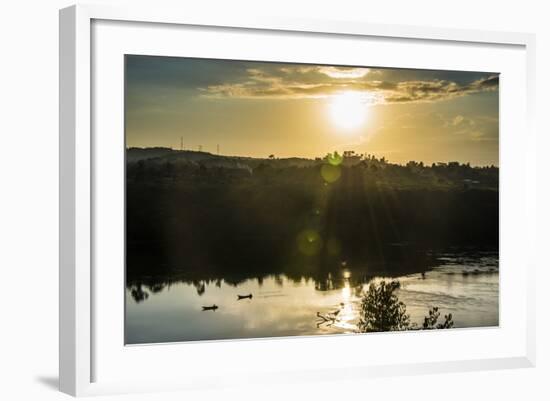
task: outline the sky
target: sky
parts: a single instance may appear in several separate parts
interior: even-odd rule
[[[180,150],[182,137],[184,149],[216,153],[219,145],[219,154],[258,157],[321,157],[330,152],[352,151],[384,157],[391,162],[403,164],[411,160],[427,163],[456,161],[476,165],[498,165],[498,146],[499,78],[497,73],[338,66],[127,55],[125,109],[127,147],[168,147]]]

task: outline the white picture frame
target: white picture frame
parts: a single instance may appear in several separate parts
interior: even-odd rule
[[[188,15],[184,11],[149,8],[113,8],[106,6],[79,5],[60,10],[60,337],[60,391],[76,396],[141,391],[159,391],[245,384],[249,380],[264,383],[298,380],[323,380],[342,377],[357,379],[366,377],[535,366],[535,291],[534,274],[536,262],[528,251],[535,242],[535,140],[532,126],[534,107],[534,59],[535,37],[531,34],[369,24],[365,22],[300,20],[272,18],[225,19],[204,15]],[[523,238],[514,251],[506,247],[505,256],[512,262],[521,261],[521,278],[516,280],[518,305],[515,315],[519,330],[506,323],[495,329],[473,330],[454,330],[448,333],[424,333],[422,338],[404,337],[397,332],[370,337],[373,342],[424,345],[479,341],[495,344],[495,348],[484,352],[480,349],[464,353],[464,358],[457,357],[463,350],[459,344],[455,352],[420,360],[413,355],[404,359],[394,358],[385,362],[383,356],[373,356],[373,362],[325,366],[314,357],[314,350],[321,340],[328,347],[361,346],[367,337],[353,336],[304,337],[291,339],[207,342],[186,348],[189,367],[193,367],[193,356],[222,354],[227,357],[266,352],[274,357],[287,349],[296,354],[312,357],[310,363],[296,362],[294,369],[286,370],[280,361],[270,368],[256,365],[253,369],[242,366],[235,369],[248,375],[242,379],[231,374],[231,367],[220,364],[218,371],[208,373],[204,367],[184,368],[186,374],[161,377],[146,376],[133,379],[131,368],[126,375],[111,373],[103,378],[97,367],[109,364],[119,371],[123,362],[130,366],[138,358],[154,358],[157,362],[175,352],[172,346],[159,345],[120,354],[126,361],[110,359],[110,349],[102,339],[110,333],[98,332],[97,325],[105,327],[108,319],[118,319],[121,314],[104,317],[102,306],[95,306],[94,292],[110,278],[95,273],[100,256],[94,246],[98,228],[97,198],[98,182],[94,179],[101,167],[103,151],[117,142],[96,141],[93,128],[101,114],[95,114],[93,78],[95,68],[102,68],[94,58],[105,44],[105,37],[116,22],[141,25],[131,35],[118,34],[122,41],[112,39],[113,51],[124,51],[115,47],[147,24],[158,26],[158,37],[171,34],[170,29],[193,27],[272,34],[318,36],[360,40],[364,38],[382,38],[388,42],[401,40],[440,44],[455,44],[461,48],[490,46],[512,50],[509,56],[515,60],[521,73],[506,81],[515,87],[505,89],[502,96],[514,92],[523,94],[518,101],[524,109],[515,120],[505,120],[521,129],[521,144],[504,129],[500,135],[505,149],[501,185],[511,190],[501,192],[501,201],[508,202],[501,215]],[[106,22],[103,39],[93,40],[94,24]],[[503,292],[500,305],[509,305],[512,294]],[[515,284],[511,276],[505,276],[502,286]],[[501,248],[517,238],[510,235],[501,244]],[[121,31],[134,29],[125,25],[113,28]],[[513,191],[513,187],[520,183],[523,191]],[[505,98],[501,112],[509,109]],[[154,46],[155,34],[149,36]],[[506,344],[510,352],[503,351]]]

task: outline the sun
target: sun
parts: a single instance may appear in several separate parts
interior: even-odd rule
[[[340,93],[331,97],[329,105],[329,110],[330,116],[334,124],[340,128],[346,130],[352,130],[357,128],[364,124],[368,116],[368,105],[359,92],[348,91]]]

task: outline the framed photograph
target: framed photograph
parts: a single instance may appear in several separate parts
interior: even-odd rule
[[[60,11],[60,390],[73,395],[83,395],[233,386],[253,381],[264,384],[421,373],[534,366],[534,254],[530,250],[535,234],[533,100],[534,74],[534,36],[525,34],[374,25],[366,23],[260,18],[236,21],[142,9],[116,9],[100,6],[74,6]]]

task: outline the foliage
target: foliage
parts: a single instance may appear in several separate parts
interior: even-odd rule
[[[409,328],[410,322],[409,316],[406,312],[406,307],[404,303],[400,302],[394,292],[400,287],[400,283],[396,281],[389,282],[381,281],[379,285],[371,283],[367,292],[363,298],[361,305],[361,318],[358,325],[361,332],[379,332],[386,331],[405,330]]]
[[[406,311],[406,305],[398,299],[395,291],[401,287],[399,281],[394,280],[388,283],[381,281],[378,285],[371,283],[367,292],[363,297],[360,312],[361,316],[358,326],[360,332],[377,332],[407,330],[414,330],[419,329],[417,325],[410,322],[410,317]],[[428,316],[425,316],[421,329],[425,330],[436,329],[446,329],[451,328],[455,325],[452,319],[452,314],[444,315],[444,323],[437,323],[440,316],[439,307],[432,307],[428,312]]]
[[[441,323],[437,323],[438,319],[440,316],[440,312],[438,311],[438,307],[432,307],[429,311],[429,315],[425,317],[423,322],[422,329],[443,329],[452,328],[454,324],[452,318],[452,314],[444,315],[445,322]]]

